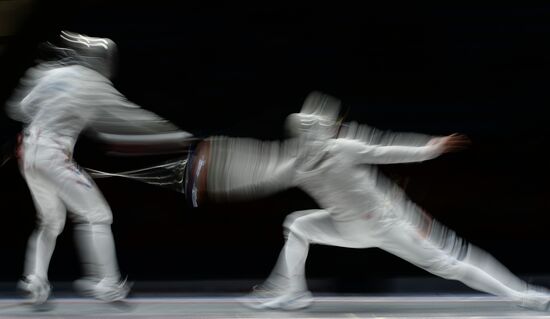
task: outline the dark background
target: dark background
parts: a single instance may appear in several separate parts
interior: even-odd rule
[[[131,100],[201,137],[216,134],[275,139],[283,137],[283,122],[286,114],[297,111],[309,91],[317,89],[342,98],[349,119],[386,129],[434,134],[465,133],[473,140],[470,149],[425,163],[383,167],[384,171],[398,181],[408,181],[405,191],[431,214],[469,240],[494,254],[515,272],[527,278],[549,274],[548,250],[550,239],[548,146],[549,134],[547,119],[550,49],[550,5],[459,4],[445,1],[437,4],[387,1],[356,5],[267,4],[214,6],[185,3],[114,4],[108,1],[33,1],[15,32],[2,38],[0,89],[2,103],[8,97],[25,69],[33,64],[38,42],[54,38],[61,29],[114,39],[120,50],[119,72],[114,85]],[[244,203],[217,204],[197,209],[189,208],[183,195],[170,190],[121,179],[97,180],[115,215],[113,227],[122,271],[133,280],[261,279],[267,276],[283,243],[281,223],[294,210],[315,207],[315,203],[299,190],[290,190],[265,199]],[[307,268],[309,278],[330,278],[339,291],[383,291],[384,280],[402,276],[426,276],[424,272],[378,249],[363,250],[313,246]],[[1,201],[0,218],[0,281],[16,281],[21,274],[26,241],[34,225],[34,210],[29,192],[13,160],[0,168]],[[69,223],[59,242],[50,267],[51,280],[73,280],[80,274]],[[105,155],[93,142],[83,139],[76,149],[76,158],[82,166],[110,169],[157,159],[115,158]],[[20,126],[1,115],[2,144],[10,141]]]

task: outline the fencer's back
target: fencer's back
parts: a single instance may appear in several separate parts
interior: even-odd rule
[[[112,86],[109,80],[91,69],[78,65],[71,65],[51,68],[36,69],[28,73],[28,77],[21,83],[30,87],[23,89],[28,93],[23,96],[19,103],[19,107],[27,126],[27,130],[31,130],[39,132],[44,141],[49,139],[57,145],[72,149],[79,135],[98,112],[96,105],[102,98],[102,92],[108,91]]]

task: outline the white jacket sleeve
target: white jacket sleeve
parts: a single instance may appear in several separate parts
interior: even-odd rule
[[[193,139],[192,134],[179,129],[176,125],[156,114],[144,109],[129,101],[108,82],[96,83],[91,96],[80,95],[80,99],[85,100],[92,97],[92,102],[97,109],[96,115],[89,125],[89,134],[93,137],[114,146],[112,153],[136,154],[140,155],[149,154],[183,152]]]
[[[391,145],[412,146],[423,146],[434,137],[426,134],[409,132],[397,132],[386,130],[382,130],[363,124],[359,124],[355,122],[343,123],[338,138],[351,139],[357,140],[369,145],[378,145],[387,146]]]
[[[288,140],[284,142],[274,141],[263,141],[247,138],[214,137],[209,140],[211,144],[207,182],[208,198],[216,200],[241,199],[264,197],[292,187],[294,172],[295,155],[297,151],[297,143],[293,140]]]
[[[441,152],[436,145],[412,146],[402,146],[392,145],[388,146],[368,145],[356,140],[340,139],[336,139],[333,147],[333,151],[342,152],[354,163],[359,164],[389,164],[402,163],[419,162],[435,158],[441,154]]]

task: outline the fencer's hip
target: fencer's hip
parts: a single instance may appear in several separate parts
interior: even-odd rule
[[[94,223],[112,223],[112,214],[108,205],[93,180],[72,161],[72,154],[66,149],[54,147],[40,143],[33,143],[35,140],[29,139],[25,141],[23,153],[22,168],[23,174],[28,184],[32,184],[34,188],[39,187],[48,187],[50,196],[41,196],[45,198],[37,198],[36,200],[45,203],[51,200],[50,197],[56,196],[63,202],[64,206],[70,210],[74,219],[79,222]]]

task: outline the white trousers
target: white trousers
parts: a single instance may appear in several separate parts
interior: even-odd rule
[[[310,210],[296,212],[288,216],[285,222],[287,239],[276,265],[266,283],[266,287],[274,287],[287,292],[308,290],[305,279],[305,264],[310,243],[351,248],[364,248],[377,247],[403,259],[431,273],[441,277],[460,281],[473,289],[519,301],[526,296],[527,284],[510,272],[494,258],[484,251],[459,239],[455,242],[466,244],[460,249],[450,248],[440,242],[430,239],[424,231],[405,222],[393,215],[378,216],[376,213],[363,215],[352,221],[336,221],[325,210]]]
[[[110,278],[117,281],[120,277],[111,230],[112,214],[108,205],[92,179],[73,162],[71,154],[51,141],[36,134],[32,134],[24,138],[21,162],[21,170],[30,190],[37,211],[37,224],[28,244],[25,263],[25,275],[34,274],[47,280],[50,260],[54,250],[57,237],[63,230],[66,218],[67,208],[71,213],[71,217],[75,223],[75,234],[83,265],[85,276],[99,279]]]

